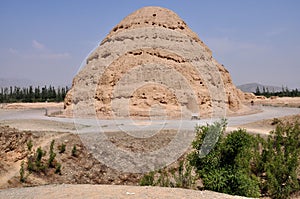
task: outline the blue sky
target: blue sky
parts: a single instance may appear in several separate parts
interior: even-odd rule
[[[108,1],[92,0],[51,0],[47,1],[29,0],[0,0],[0,78],[21,78],[30,79],[43,84],[62,85],[71,84],[72,79],[78,71],[82,62],[86,57],[105,37],[108,32],[126,16],[132,12],[144,6],[161,6],[172,10],[177,13],[208,46],[213,52],[213,56],[228,69],[236,85],[254,82],[278,86],[287,86],[291,88],[300,87],[300,35],[300,1],[294,0],[249,0],[245,1],[237,0],[195,0],[185,1],[163,0],[112,0]]]

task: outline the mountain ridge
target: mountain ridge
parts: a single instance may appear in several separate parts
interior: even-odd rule
[[[248,84],[243,84],[236,87],[244,92],[246,92],[255,93],[257,88],[262,92],[264,88],[270,92],[278,92],[282,91],[282,87],[275,86],[269,85],[265,85],[258,83],[246,83]]]

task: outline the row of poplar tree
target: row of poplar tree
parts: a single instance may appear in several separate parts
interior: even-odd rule
[[[283,86],[281,91],[274,92],[276,91],[270,91],[267,86],[267,88],[263,87],[261,91],[259,87],[257,87],[256,90],[256,92],[254,92],[255,95],[260,96],[271,97],[271,96],[288,97],[300,97],[300,92],[297,88],[295,89],[290,89],[286,87],[285,88]]]
[[[4,103],[23,102],[59,102],[63,101],[69,89],[66,85],[66,87],[56,87],[49,85],[51,86],[47,86],[41,87],[39,86],[35,87],[31,86],[27,87],[8,87],[1,88],[0,97],[0,103]]]

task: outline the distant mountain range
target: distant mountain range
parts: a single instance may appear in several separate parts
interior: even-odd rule
[[[259,88],[262,93],[263,89],[264,88],[269,90],[269,92],[278,92],[282,91],[282,87],[274,86],[264,85],[257,83],[248,83],[250,84],[245,84],[237,86],[237,88],[238,88],[244,92],[256,92],[257,87]]]

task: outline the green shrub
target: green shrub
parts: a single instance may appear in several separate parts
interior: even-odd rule
[[[41,147],[37,147],[39,148],[37,149],[35,157],[36,157],[35,160],[35,171],[40,171],[45,169],[45,167],[42,161],[42,157],[46,155],[46,152],[41,149]]]
[[[195,181],[195,179],[192,175],[192,167],[186,162],[182,160],[182,161],[179,162],[179,167],[178,169],[174,169],[172,173],[173,177],[174,181],[175,179],[175,183],[174,187],[183,188],[191,188],[193,185]],[[176,176],[176,170],[178,174]]]
[[[188,188],[192,188],[195,183],[195,178],[192,174],[192,167],[185,161],[183,160],[179,162],[179,166],[177,167],[168,168],[160,169],[157,171],[152,171],[147,174],[146,174],[141,178],[140,183],[141,186],[156,186],[167,187]]]
[[[55,169],[55,173],[61,175],[61,164],[59,163],[57,163]]]
[[[30,173],[31,172],[35,171],[35,164],[34,157],[32,156],[28,156],[27,159],[27,169]]]
[[[251,197],[267,196],[273,198],[289,198],[292,193],[300,190],[299,179],[297,179],[299,166],[300,148],[300,131],[299,124],[285,124],[280,121],[277,123],[276,130],[272,131],[266,140],[258,136],[254,136],[247,133],[243,128],[232,132],[226,137],[224,137],[224,132],[227,121],[223,120],[210,125],[196,127],[196,136],[192,144],[193,150],[184,160],[179,162],[179,166],[177,168],[161,170],[144,175],[140,183],[142,185],[153,185],[175,187],[191,188],[197,178],[201,178],[205,189],[236,195]],[[192,169],[197,173],[192,175]]]
[[[66,144],[62,143],[62,144],[58,146],[58,149],[60,154],[65,152],[66,148]]]
[[[33,146],[31,138],[27,143],[27,147],[29,151],[31,151]]]
[[[145,174],[141,179],[139,184],[142,186],[151,186],[155,185],[154,182],[154,173],[153,171],[148,174]]]
[[[246,133],[246,131],[241,129],[234,131],[226,137],[223,136],[226,124],[226,121],[221,121],[213,124],[198,128],[197,129],[196,139],[193,141],[192,145],[195,150],[187,156],[191,166],[193,166],[203,181],[204,187],[206,189],[230,194],[251,197],[257,197],[260,195],[259,182],[257,178],[251,174],[251,168],[250,164],[253,160],[253,149],[256,142],[254,137]],[[203,151],[207,154],[208,155],[203,156]],[[209,144],[203,145],[205,141]],[[202,147],[206,147],[204,151]],[[205,150],[210,149],[210,151],[205,151]]]
[[[154,185],[157,185],[163,187],[168,187],[173,186],[173,183],[170,181],[168,173],[166,169],[162,169],[164,170],[159,170],[157,176],[158,174],[158,178],[157,181],[155,181]]]
[[[299,167],[300,145],[300,131],[298,123],[294,124],[295,125],[279,123],[276,128],[268,137],[267,141],[263,142],[264,147],[261,153],[261,157],[262,157],[256,172],[263,179],[261,184],[261,188],[265,194],[270,196],[273,198],[285,198],[289,197],[291,193],[296,191],[300,189],[299,182],[297,178],[297,168]]]
[[[28,171],[33,172],[35,172],[44,171],[46,168],[42,161],[42,157],[47,153],[40,148],[42,147],[39,147],[34,154],[35,155],[29,155],[27,158],[27,167]]]
[[[199,126],[196,127],[196,136],[193,142],[192,141],[192,146],[195,150],[188,155],[188,160],[191,166],[193,166],[197,172],[199,172],[201,175],[217,168],[220,162],[221,153],[221,143],[223,140],[223,135],[226,125],[226,121],[222,121],[220,122],[215,122],[213,125]],[[211,140],[208,138],[212,138]]]
[[[74,144],[71,152],[72,156],[77,157],[77,149],[75,144]]]
[[[276,125],[280,123],[281,121],[277,118],[273,118],[273,121],[272,119],[271,125]]]
[[[21,163],[20,172],[19,170],[20,176],[20,182],[23,182],[21,183],[25,182],[26,178],[25,180],[25,172],[24,165],[24,161],[22,161]]]
[[[54,146],[55,140],[52,140],[50,145],[49,156],[48,163],[48,167],[52,167],[56,166],[54,164],[54,160],[56,156],[56,154],[53,149],[54,149]]]

